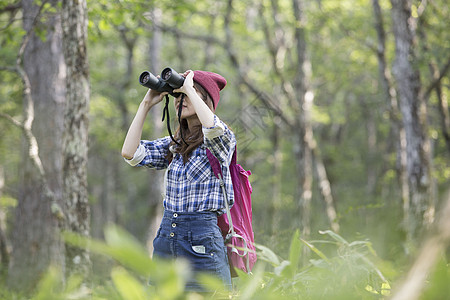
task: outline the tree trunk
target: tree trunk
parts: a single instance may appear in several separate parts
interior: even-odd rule
[[[447,148],[449,156],[450,154],[450,114],[448,102],[447,98],[447,94],[443,93],[441,85],[439,85],[436,89],[436,95],[438,99],[439,104],[438,105],[439,109],[439,113],[441,117],[441,125],[442,131],[445,141]]]
[[[388,101],[388,105],[392,136],[395,144],[397,155],[397,170],[400,186],[404,217],[404,224],[410,224],[409,217],[410,197],[407,167],[406,134],[401,119],[401,115],[398,102],[397,95],[390,70],[387,66],[386,57],[386,38],[383,19],[381,9],[378,0],[372,0],[372,4],[375,18],[375,28],[377,32],[378,42],[377,53],[379,74],[383,91]]]
[[[423,223],[425,213],[429,205],[431,176],[430,167],[430,143],[426,133],[427,124],[426,115],[426,105],[420,95],[421,84],[419,71],[417,67],[413,65],[415,58],[414,52],[415,36],[414,28],[410,24],[414,24],[411,14],[411,0],[391,0],[392,7],[393,30],[395,38],[395,58],[393,66],[393,72],[397,82],[400,109],[406,136],[406,168],[408,176],[409,190],[411,201],[408,210],[406,229],[408,241],[419,235],[419,229]]]
[[[373,113],[367,106],[363,98],[361,101],[363,108],[363,115],[365,116],[366,120],[367,147],[367,160],[366,164],[367,180],[367,184],[366,191],[368,195],[374,195],[376,186],[377,178],[377,162],[376,158],[377,152],[377,131],[375,119]]]
[[[318,175],[319,185],[320,190],[323,198],[325,202],[326,209],[326,213],[331,229],[335,232],[339,232],[340,226],[337,219],[336,204],[332,194],[331,184],[328,178],[327,172],[322,157],[320,149],[317,147],[317,143],[313,140],[314,147],[311,147],[313,155],[315,162],[315,167]]]
[[[301,175],[300,177],[302,189],[300,203],[302,207],[302,214],[301,212],[303,234],[307,239],[310,234],[311,230],[310,218],[311,216],[311,207],[313,179],[313,165],[314,161],[318,176],[320,190],[326,205],[326,213],[332,229],[337,232],[339,228],[335,206],[331,191],[331,187],[323,161],[315,139],[312,124],[312,112],[315,93],[311,90],[312,66],[307,54],[304,25],[306,22],[304,14],[304,4],[303,0],[293,0],[293,8],[297,26],[296,25],[295,36],[297,60],[297,73],[294,86],[297,102],[294,107],[296,106],[298,110],[298,118],[296,127],[298,128],[301,135],[301,144],[298,146],[303,146],[303,155],[298,157],[300,164],[298,168]],[[301,151],[296,152],[301,154]]]
[[[312,137],[312,128],[310,122],[310,117],[309,110],[304,110],[305,99],[305,95],[307,91],[310,78],[306,78],[305,68],[307,64],[306,46],[304,26],[305,22],[304,11],[304,4],[302,0],[293,0],[293,9],[296,22],[295,38],[297,62],[296,76],[294,84],[295,95],[297,97],[295,105],[297,112],[296,126],[298,130],[295,148],[297,168],[299,175],[300,214],[302,231],[304,238],[308,239],[311,231],[310,217],[311,213],[312,186],[313,180],[312,153],[309,142]]]
[[[27,101],[25,108],[26,122],[25,127],[32,130],[38,144],[30,145],[27,137],[24,144],[21,171],[21,188],[15,214],[15,223],[12,235],[12,244],[13,250],[9,267],[8,280],[9,285],[14,288],[26,289],[32,286],[42,275],[52,262],[64,268],[64,247],[59,238],[59,221],[55,213],[61,203],[62,187],[62,169],[61,148],[63,121],[64,97],[65,88],[64,81],[65,74],[61,40],[60,16],[56,14],[47,16],[45,23],[41,23],[40,8],[33,4],[31,0],[22,1],[24,20],[24,30],[33,31],[36,25],[44,26],[46,30],[46,38],[44,42],[32,32],[24,51],[24,67],[26,75],[29,80],[30,90],[25,93],[34,101]],[[42,165],[37,167],[33,155],[40,156]],[[56,0],[50,3],[56,6]],[[50,187],[51,195],[47,192]]]
[[[89,222],[90,214],[88,202],[87,185],[88,125],[89,87],[88,65],[86,48],[87,28],[87,13],[85,0],[74,1],[70,0],[62,0],[62,7],[63,45],[65,60],[67,66],[66,95],[65,125],[63,154],[64,162],[63,166],[64,190],[67,224],[67,229],[86,237],[89,236],[90,226]],[[66,254],[66,259],[68,270],[73,273],[80,273],[85,275],[89,272],[90,264],[89,254],[86,250],[74,247],[68,247]]]
[[[153,239],[156,237],[157,231],[161,222],[163,213],[163,208],[161,195],[163,192],[163,172],[156,170],[149,170],[148,180],[149,184],[149,196],[148,200],[149,206],[149,220],[147,238],[147,250],[151,256],[153,252]],[[154,72],[160,72],[162,68],[160,61],[161,59],[161,48],[163,44],[162,36],[162,32],[157,26],[153,26],[152,31],[153,34],[150,40],[149,51],[150,56],[149,57],[150,66]],[[154,109],[149,113],[152,119],[153,131],[153,136],[158,137],[163,134],[163,124],[161,121],[161,110]],[[162,24],[162,12],[160,8],[154,7],[152,10],[153,17],[156,24]]]
[[[0,269],[7,270],[8,268],[9,260],[8,243],[7,238],[5,233],[6,229],[6,213],[2,208],[0,205],[0,264],[2,268]],[[3,167],[0,164],[0,200],[2,197],[5,180]],[[2,272],[0,272],[0,276],[3,276]]]

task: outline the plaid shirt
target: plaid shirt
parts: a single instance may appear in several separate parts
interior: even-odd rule
[[[162,169],[166,169],[164,181],[165,185],[164,206],[165,210],[181,212],[212,211],[216,211],[220,214],[225,212],[224,196],[219,181],[214,174],[206,154],[207,147],[211,152],[221,163],[225,186],[230,204],[230,207],[234,202],[234,196],[230,173],[228,168],[233,154],[236,143],[235,135],[216,115],[214,118],[214,126],[210,128],[203,127],[204,143],[193,151],[188,161],[184,165],[182,156],[176,152],[171,163],[165,158],[169,150],[169,145],[171,141],[171,137],[165,137],[152,141],[142,140],[134,156],[131,160],[126,160],[131,166],[145,166],[151,168]]]

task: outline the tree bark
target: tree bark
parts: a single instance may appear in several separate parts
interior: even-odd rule
[[[302,209],[301,214],[303,235],[307,238],[310,234],[310,224],[313,175],[313,166],[314,160],[319,180],[319,187],[326,205],[326,211],[331,227],[334,231],[339,231],[339,226],[337,222],[337,215],[335,210],[335,206],[331,191],[331,187],[323,161],[314,136],[311,117],[314,99],[314,93],[311,87],[312,69],[307,53],[304,25],[306,22],[304,14],[304,2],[301,0],[293,0],[293,8],[296,26],[295,35],[297,62],[296,76],[294,86],[297,102],[293,107],[297,107],[297,122],[298,134],[301,134],[301,144],[294,147],[303,147],[303,155],[297,154],[299,166],[298,167],[300,182],[299,186],[302,187],[300,202]],[[301,153],[298,149],[296,152]]]
[[[268,218],[272,220],[271,227],[270,225],[272,242],[276,242],[277,234],[280,230],[282,225],[282,155],[281,146],[282,148],[281,138],[281,121],[279,116],[274,116],[273,123],[271,130],[271,140],[273,148],[273,157],[271,161],[273,172],[271,181],[272,185],[272,199],[270,207],[268,211]],[[263,17],[261,19],[266,42],[271,58],[272,68],[277,76],[283,78],[282,81],[285,81],[282,74],[283,63],[286,55],[285,34],[280,23],[281,16],[279,12],[278,0],[271,0],[271,10],[272,14],[270,19],[274,22],[274,27],[272,31],[269,27],[267,20]],[[258,8],[258,12],[261,17],[265,15],[264,5],[260,4]]]
[[[63,156],[64,160],[63,168],[65,208],[67,223],[67,229],[83,236],[88,237],[90,233],[89,221],[90,213],[88,202],[87,185],[88,125],[89,89],[89,78],[86,43],[87,39],[87,17],[86,0],[62,0],[62,7],[63,46],[65,61],[67,66],[66,93],[66,101]],[[74,247],[68,247],[66,254],[66,261],[69,272],[74,273],[89,274],[90,262],[89,254],[86,250]]]
[[[377,53],[379,74],[382,87],[388,102],[388,106],[391,128],[391,134],[393,138],[397,154],[397,170],[400,186],[404,220],[404,224],[410,224],[409,218],[410,196],[407,168],[406,134],[401,119],[401,115],[399,108],[397,93],[395,89],[391,72],[387,65],[386,56],[386,37],[381,9],[378,0],[372,0],[372,4],[374,12],[375,22],[375,28],[377,32],[378,42]]]
[[[443,93],[440,83],[436,89],[436,95],[438,99],[438,107],[439,113],[441,117],[441,125],[442,131],[445,141],[447,148],[449,156],[450,154],[450,114],[448,102],[447,98],[447,94]]]
[[[7,238],[5,233],[6,229],[6,212],[0,206],[0,266],[1,264],[3,270],[8,270],[9,260],[8,243]],[[3,190],[5,182],[4,171],[2,166],[0,164],[0,199],[2,198]],[[2,275],[0,271],[0,276]]]
[[[164,191],[163,176],[163,172],[156,170],[149,170],[148,180],[149,184],[149,195],[148,199],[149,205],[149,220],[147,236],[147,250],[152,257],[153,251],[153,239],[156,237],[157,231],[161,222],[163,213],[162,197],[161,196]],[[161,51],[163,43],[162,31],[157,26],[153,26],[152,31],[153,34],[150,40],[149,51],[149,59],[150,65],[155,72],[162,70],[161,59]],[[152,120],[153,130],[153,134],[156,138],[163,134],[163,124],[161,121],[161,110],[153,109],[150,113]],[[162,12],[160,8],[154,7],[152,10],[152,14],[154,23],[158,24],[162,22]]]
[[[426,105],[420,95],[421,84],[419,71],[417,67],[413,65],[415,58],[414,50],[415,42],[415,32],[412,26],[413,22],[411,14],[411,0],[391,0],[392,6],[392,10],[393,30],[395,38],[395,58],[393,66],[393,72],[397,82],[400,109],[402,116],[402,120],[406,136],[406,168],[408,176],[409,192],[411,199],[410,205],[408,209],[408,224],[406,224],[407,239],[410,240],[417,236],[419,229],[424,221],[424,215],[429,205],[431,176],[430,167],[430,143],[426,133],[427,126],[426,113]]]
[[[305,35],[304,24],[305,26],[304,8],[304,4],[302,0],[293,0],[293,9],[296,26],[295,32],[296,58],[296,73],[294,81],[294,89],[296,97],[296,102],[293,107],[295,108],[297,117],[295,123],[298,130],[298,143],[295,147],[297,169],[299,174],[300,213],[302,232],[305,239],[309,238],[311,231],[310,217],[311,213],[312,186],[313,180],[313,169],[312,152],[310,147],[310,143],[313,136],[310,120],[310,110],[305,108],[305,96],[309,87],[309,78],[306,73],[306,67],[309,62],[307,60]]]
[[[31,0],[23,0],[22,5],[23,9],[24,29],[28,32],[25,43],[23,66],[25,71],[22,75],[25,83],[24,122],[21,126],[25,135],[22,156],[23,163],[20,169],[21,175],[21,188],[15,213],[15,219],[12,236],[12,252],[8,275],[8,284],[13,288],[19,288],[25,290],[34,285],[50,264],[54,263],[64,269],[64,246],[59,237],[61,220],[62,172],[61,146],[65,87],[64,82],[65,72],[62,52],[60,18],[58,14],[46,15],[45,21],[41,21],[41,7],[35,6]],[[36,25],[43,26],[46,31],[46,40],[42,40],[32,32]],[[51,1],[51,5],[56,6],[58,1]]]

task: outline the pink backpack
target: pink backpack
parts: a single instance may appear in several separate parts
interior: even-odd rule
[[[237,277],[234,267],[250,274],[257,259],[254,244],[254,233],[252,227],[252,215],[251,198],[252,188],[248,178],[251,172],[244,170],[242,166],[236,163],[236,149],[233,155],[231,163],[229,167],[234,191],[234,204],[230,210],[228,204],[228,197],[223,183],[221,167],[219,162],[215,156],[207,149],[207,155],[215,176],[221,181],[222,190],[224,194],[226,207],[227,212],[218,218],[218,224],[224,237],[227,248],[228,257],[230,264],[230,269],[232,277]]]

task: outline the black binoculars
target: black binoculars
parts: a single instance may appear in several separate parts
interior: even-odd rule
[[[179,88],[183,85],[185,78],[170,67],[166,67],[161,73],[159,78],[147,71],[142,72],[139,78],[139,83],[143,86],[159,92],[167,92],[177,98],[179,93],[173,93],[173,90]]]

